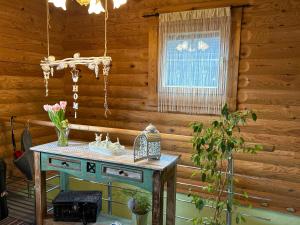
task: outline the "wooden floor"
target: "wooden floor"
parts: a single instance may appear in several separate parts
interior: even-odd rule
[[[32,198],[29,198],[15,194],[9,194],[8,200],[9,214],[10,217],[20,219],[25,223],[23,224],[33,224],[35,220],[35,211],[34,202]]]
[[[15,225],[16,224],[34,224],[35,218],[35,208],[33,194],[33,184],[29,183],[28,185],[24,179],[16,177],[10,177],[7,181],[7,185],[8,195],[7,199],[9,211],[9,217],[5,220],[0,222],[0,225],[3,224]]]
[[[21,220],[15,218],[9,217],[8,217],[5,219],[0,221],[0,225],[29,225],[29,223],[27,223]]]
[[[123,225],[132,225],[132,224],[131,220],[129,220],[117,217],[104,215],[99,215],[99,216],[96,223],[89,223],[89,225],[109,225],[114,223],[117,222],[121,223]],[[44,224],[47,225],[82,225],[82,222],[56,222],[51,218],[49,218],[44,221]]]

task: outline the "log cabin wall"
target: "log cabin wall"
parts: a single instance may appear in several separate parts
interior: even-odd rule
[[[45,1],[35,0],[25,1],[19,0],[13,1],[1,1],[0,14],[0,117],[8,118],[12,115],[19,117],[32,118],[47,118],[45,113],[42,108],[43,104],[48,103],[53,103],[58,100],[63,94],[63,74],[57,74],[55,78],[51,79],[49,84],[50,88],[49,97],[45,98],[44,82],[41,70],[39,64],[40,60],[47,55],[46,38],[46,6]],[[61,56],[63,53],[62,42],[63,38],[62,33],[65,28],[63,21],[65,15],[59,10],[51,10],[51,19],[52,29],[50,33],[51,43],[50,50],[52,55]],[[10,128],[9,123],[0,122],[0,157],[5,157],[9,166],[9,172],[19,172],[12,167],[12,150]],[[41,127],[32,127],[31,130],[34,144],[36,144],[53,140],[55,136],[54,130]],[[16,125],[16,138],[19,145],[20,136],[24,125]]]
[[[250,202],[257,206],[286,212],[286,208],[294,208],[299,215],[300,206],[300,90],[300,20],[299,16],[300,2],[295,0],[282,1],[278,0],[262,0],[244,1],[230,0],[226,1],[158,0],[128,0],[127,5],[115,10],[110,10],[108,33],[108,55],[112,56],[113,65],[109,79],[109,102],[111,110],[111,114],[107,120],[104,116],[103,103],[103,79],[97,81],[92,73],[84,69],[82,71],[82,78],[79,82],[79,118],[76,123],[143,130],[149,122],[154,123],[161,132],[185,135],[191,135],[191,130],[187,125],[192,121],[201,121],[207,124],[214,118],[204,115],[200,116],[157,112],[157,105],[151,94],[155,88],[155,79],[149,75],[155,70],[149,61],[149,57],[155,50],[151,44],[151,28],[155,23],[156,18],[143,18],[142,14],[160,10],[174,11],[191,9],[196,7],[203,8],[245,4],[252,5],[243,9],[241,36],[237,109],[252,109],[258,113],[258,121],[242,129],[242,134],[248,142],[259,143],[274,149],[270,152],[264,151],[255,155],[235,154],[235,169],[237,181],[235,191],[241,193],[245,190],[250,195],[270,199],[272,201],[249,198]],[[64,44],[65,53],[71,55],[78,50],[83,56],[102,55],[104,43],[104,15],[87,15],[87,9],[76,4],[72,4],[66,23],[67,28]],[[182,155],[181,165],[192,165],[190,159],[192,150],[191,143],[163,141],[164,152]],[[178,166],[178,181],[185,183],[202,184],[196,179],[190,179],[192,170],[182,166]],[[68,74],[65,79],[65,95],[71,97],[72,83]],[[93,134],[80,134],[72,131],[73,137],[92,140]],[[133,144],[134,137],[121,136],[121,141],[125,144]],[[188,187],[183,185],[178,185],[178,191],[187,191]]]

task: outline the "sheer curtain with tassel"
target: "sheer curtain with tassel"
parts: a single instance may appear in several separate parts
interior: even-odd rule
[[[213,9],[197,10],[190,11],[161,14],[159,18],[159,55],[158,104],[160,112],[181,112],[191,114],[220,114],[222,106],[226,103],[226,85],[228,69],[230,30],[231,23],[230,8],[217,8]]]

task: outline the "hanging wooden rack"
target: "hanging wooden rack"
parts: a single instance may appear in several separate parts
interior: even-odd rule
[[[117,128],[111,128],[107,127],[95,126],[76,124],[69,124],[70,129],[74,130],[78,130],[91,132],[108,133],[123,135],[125,135],[138,136],[141,132],[142,131],[136,130],[125,129]],[[30,124],[43,126],[54,127],[54,125],[51,121],[34,120],[19,118],[14,118],[14,123]],[[192,140],[192,136],[174,134],[160,133],[162,139],[169,140],[178,141],[189,142]],[[273,145],[262,145],[263,149],[263,151],[266,151],[271,152],[275,150],[275,146]],[[6,117],[2,117],[1,116],[0,121],[5,122],[9,122],[9,119]],[[259,143],[253,143],[247,142],[247,146],[252,146],[252,147],[258,144]]]

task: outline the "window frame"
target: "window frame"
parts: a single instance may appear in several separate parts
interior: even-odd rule
[[[240,51],[241,29],[242,22],[243,8],[241,7],[231,8],[231,27],[230,46],[229,55],[228,70],[228,74],[226,88],[226,102],[230,111],[235,111],[237,108],[237,98],[238,76],[240,56]],[[158,108],[158,69],[159,53],[158,49],[159,37],[159,20],[157,16],[148,18],[148,86],[149,94],[147,100],[147,106],[151,108]]]

